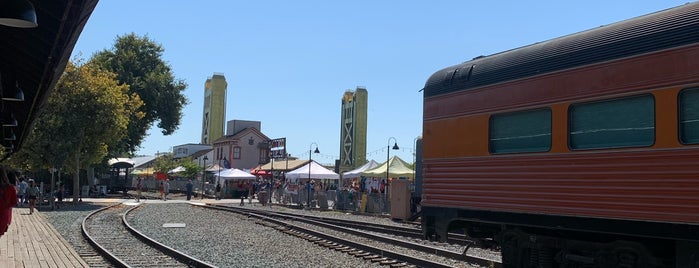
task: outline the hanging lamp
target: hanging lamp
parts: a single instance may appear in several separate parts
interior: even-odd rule
[[[11,101],[24,101],[24,95],[23,91],[20,87],[19,85],[19,81],[16,81],[14,86],[4,87],[2,89],[2,100]]]
[[[27,0],[5,0],[0,2],[0,25],[21,28],[34,28],[38,26],[36,12],[32,3]]]

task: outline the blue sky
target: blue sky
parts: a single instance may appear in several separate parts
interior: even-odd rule
[[[307,158],[311,143],[317,143],[321,154],[312,157],[320,163],[333,163],[340,155],[340,103],[344,90],[366,87],[369,93],[367,158],[382,162],[386,160],[386,148],[390,137],[394,137],[401,149],[390,153],[412,163],[415,138],[422,134],[422,88],[429,76],[440,69],[469,60],[477,56],[496,53],[681,5],[688,1],[613,0],[561,1],[467,1],[460,0],[429,1],[259,1],[101,0],[86,25],[72,53],[88,59],[95,52],[112,47],[117,36],[132,33],[149,37],[165,48],[163,59],[171,65],[175,77],[189,83],[185,93],[191,103],[185,109],[180,127],[173,135],[163,136],[157,128],[151,129],[138,154],[148,155],[171,150],[172,146],[200,142],[201,117],[205,80],[215,72],[225,74],[228,84],[226,120],[240,119],[262,121],[262,132],[271,138],[287,137],[287,151],[296,157]]]

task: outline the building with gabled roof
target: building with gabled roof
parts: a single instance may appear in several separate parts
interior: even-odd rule
[[[221,137],[213,142],[213,150],[212,154],[213,164],[217,163],[224,167],[243,169],[250,169],[259,165],[264,164],[269,162],[269,150],[268,143],[270,139],[256,127],[247,127],[234,133]]]

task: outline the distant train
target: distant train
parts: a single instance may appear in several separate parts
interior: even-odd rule
[[[699,267],[699,3],[694,2],[636,18],[472,60],[440,70],[431,76],[424,87],[424,116],[422,142],[422,224],[426,239],[444,241],[450,232],[461,231],[485,244],[493,243],[501,250],[504,267]]]

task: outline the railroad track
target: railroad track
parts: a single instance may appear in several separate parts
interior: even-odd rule
[[[467,255],[463,252],[457,252],[439,249],[434,247],[371,233],[361,230],[346,227],[294,214],[224,206],[201,205],[208,208],[238,213],[259,219],[258,223],[274,228],[280,231],[300,237],[321,245],[353,255],[395,267],[409,266],[426,267],[452,267],[445,264],[429,260],[414,257],[407,253],[395,252],[359,243],[319,231],[312,230],[304,226],[295,224],[290,222],[301,222],[325,228],[390,244],[447,258],[490,267],[502,267],[500,262]]]
[[[204,262],[168,247],[150,239],[132,228],[125,219],[125,217],[129,210],[135,208],[119,204],[98,210],[93,212],[84,219],[82,225],[82,232],[86,239],[91,244],[116,267],[215,267],[212,265]]]
[[[358,221],[343,219],[330,218],[308,215],[304,215],[277,211],[276,213],[284,215],[288,215],[310,219],[317,221],[333,224],[345,227],[359,229],[381,233],[388,234],[410,238],[418,240],[423,240],[423,235],[420,226],[421,225],[409,223],[410,227],[402,226],[380,224]],[[450,233],[447,243],[469,246],[469,247],[475,244],[476,242],[468,238],[466,235],[454,233]],[[254,210],[255,209],[244,208],[240,209]]]

